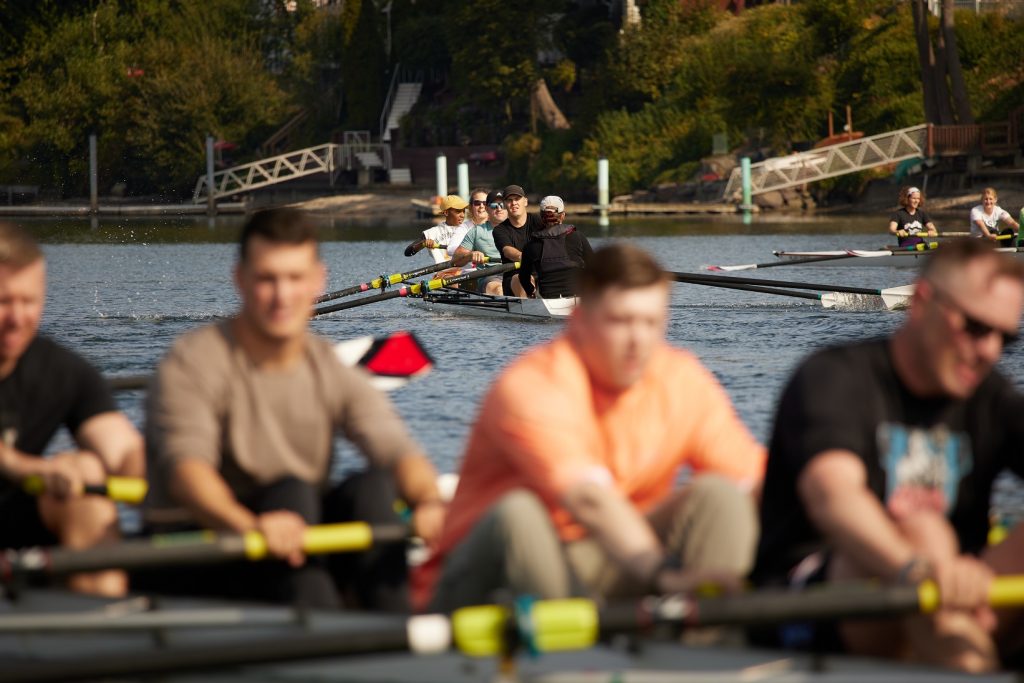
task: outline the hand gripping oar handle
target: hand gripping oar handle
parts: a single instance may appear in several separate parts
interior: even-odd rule
[[[10,550],[0,555],[0,582],[31,574],[64,574],[118,568],[131,570],[178,565],[208,564],[239,560],[259,561],[268,558],[266,540],[257,532],[234,534],[198,531],[155,535],[144,539],[128,541],[115,545],[76,550],[59,547],[48,548],[42,547],[18,551]],[[303,549],[308,554],[321,554],[364,551],[378,544],[403,542],[409,537],[409,528],[403,524],[370,525],[362,522],[310,526],[306,531]]]
[[[106,496],[115,501],[133,504],[138,504],[143,501],[148,490],[148,485],[145,479],[140,478],[111,476],[102,484],[86,484],[82,492],[86,494]],[[23,490],[32,495],[40,495],[45,493],[45,482],[42,476],[36,475],[31,475],[22,482]]]

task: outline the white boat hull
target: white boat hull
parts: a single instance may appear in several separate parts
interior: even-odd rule
[[[433,312],[462,316],[539,321],[541,322],[563,320],[572,312],[578,300],[577,298],[542,299],[530,299],[514,297],[494,296],[466,292],[446,291],[426,294],[421,298],[411,298],[407,299],[413,306]]]

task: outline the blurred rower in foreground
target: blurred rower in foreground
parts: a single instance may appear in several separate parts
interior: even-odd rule
[[[550,599],[585,594],[614,597],[689,590],[708,580],[730,587],[751,568],[757,533],[753,495],[762,477],[765,454],[736,415],[724,389],[691,353],[670,347],[664,339],[671,283],[653,258],[641,250],[622,244],[599,249],[580,275],[580,301],[561,336],[519,357],[502,373],[483,402],[470,438],[438,552],[417,575],[418,606],[442,611],[494,600],[498,590]],[[691,483],[675,488],[678,471],[686,465],[694,470]]]
[[[46,296],[46,266],[41,249],[25,230],[0,222],[0,446],[0,549],[60,543],[71,548],[83,548],[119,539],[116,505],[109,499],[96,495],[83,495],[84,485],[102,485],[109,475],[144,477],[145,462],[141,436],[117,408],[107,383],[91,365],[75,353],[38,334]],[[71,589],[116,597],[127,591],[126,575],[118,570],[71,576]],[[79,449],[46,458],[40,457],[60,427],[67,427]],[[41,479],[43,491],[37,498],[25,493],[19,484],[31,477]]]
[[[964,240],[946,243],[926,260],[904,325],[890,337],[819,351],[803,363],[787,386],[778,409],[769,455],[761,512],[762,534],[754,577],[756,584],[801,586],[824,581],[871,577],[895,584],[935,579],[945,608],[936,614],[882,622],[845,622],[838,625],[792,625],[761,635],[774,644],[922,661],[973,671],[996,668],[999,654],[1010,655],[1020,646],[1019,614],[993,614],[986,599],[993,575],[1024,572],[1024,529],[1018,527],[1001,545],[986,548],[993,481],[1006,469],[1024,477],[1024,398],[994,367],[1005,347],[1016,339],[1024,305],[1024,264],[996,252],[987,240]]]
[[[190,572],[179,570],[151,578],[155,589],[178,593],[265,600],[320,607],[344,606],[399,611],[408,609],[404,545],[392,545],[323,560],[303,557],[303,536],[307,525],[358,520],[376,523],[398,522],[393,503],[400,496],[413,511],[413,529],[430,544],[437,541],[444,515],[433,466],[410,436],[392,406],[359,369],[346,367],[338,360],[330,343],[308,330],[313,299],[323,290],[326,274],[318,253],[316,227],[306,215],[292,209],[256,212],[243,229],[234,280],[242,302],[239,312],[228,320],[203,327],[180,338],[161,363],[148,398],[147,427],[152,507],[182,506],[204,527],[235,532],[260,531],[266,538],[270,553],[283,562],[227,565]],[[331,477],[334,435],[341,431],[366,457],[370,468],[336,483]]]

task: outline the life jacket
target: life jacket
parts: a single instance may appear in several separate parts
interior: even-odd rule
[[[542,248],[541,257],[538,264],[538,271],[542,272],[574,268],[580,268],[584,266],[582,259],[569,255],[566,246],[566,237],[576,231],[575,225],[556,224],[534,233],[532,238],[542,241]]]

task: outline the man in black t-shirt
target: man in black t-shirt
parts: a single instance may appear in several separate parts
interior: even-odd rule
[[[990,498],[995,477],[1005,469],[1024,476],[1024,398],[994,368],[1005,345],[1017,336],[1024,300],[1024,264],[1001,255],[979,239],[946,244],[924,266],[906,322],[891,338],[824,350],[805,361],[786,388],[776,415],[761,507],[762,533],[753,578],[760,585],[803,585],[816,581],[871,577],[894,583],[915,583],[930,577],[937,582],[945,608],[933,616],[883,622],[845,622],[827,627],[792,624],[759,635],[777,644],[818,649],[836,647],[859,654],[909,658],[975,671],[997,666],[996,643],[1007,655],[1013,621],[1000,614],[999,628],[986,600],[993,575],[1024,571],[1024,536],[1019,528],[1001,545],[985,549]]]
[[[527,213],[528,200],[522,187],[515,185],[510,185],[503,189],[504,202],[508,213],[508,218],[493,229],[493,235],[495,246],[501,254],[503,263],[513,263],[521,260],[523,251],[533,232],[543,228],[543,223],[538,215]],[[515,270],[504,274],[503,281],[503,295],[525,297],[526,293],[520,285],[518,277],[514,277]]]
[[[85,360],[37,333],[45,299],[45,263],[40,248],[24,230],[0,222],[0,437],[0,549],[59,543],[73,547],[84,547],[116,539],[118,531],[116,508],[108,498],[81,494],[85,484],[102,484],[108,474],[144,477],[144,453],[140,434],[116,407],[106,382]],[[127,589],[125,574],[117,570],[72,576],[69,583],[74,590],[117,596]],[[59,427],[66,426],[80,449],[45,458],[40,456]],[[34,498],[23,491],[20,485],[31,477],[41,479],[45,492]]]

